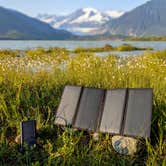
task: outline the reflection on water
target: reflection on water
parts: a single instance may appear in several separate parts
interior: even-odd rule
[[[153,52],[151,51],[147,51],[143,50],[145,51],[141,50],[143,51],[135,50],[137,51],[116,51],[104,52],[94,53],[99,56],[115,55],[125,56],[134,55],[139,55],[143,54],[147,52]]]

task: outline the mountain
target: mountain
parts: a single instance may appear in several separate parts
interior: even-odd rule
[[[104,27],[100,29],[100,33],[107,33],[111,34],[116,35],[137,36],[161,36],[166,35],[166,0],[152,0],[136,8],[131,11],[126,13],[120,17],[114,20],[109,21]]]
[[[44,14],[40,14],[36,17],[39,19],[44,22],[48,23],[54,28],[62,29],[67,30],[73,33],[81,35],[88,35],[95,34],[96,30],[100,29],[98,28],[100,27],[107,22],[122,15],[125,12],[111,11],[102,12],[96,9],[92,8],[82,8],[68,15],[64,16],[60,16]]]
[[[13,10],[0,7],[0,39],[34,39],[41,39],[39,40],[46,39],[69,39],[73,37],[74,36],[70,33],[66,31],[62,30],[57,30],[51,27],[51,26],[36,19],[25,15],[19,12]]]
[[[121,16],[126,12],[122,11],[119,11],[112,10],[104,12],[113,19],[119,18]]]

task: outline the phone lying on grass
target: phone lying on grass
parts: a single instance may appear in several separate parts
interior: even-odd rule
[[[27,120],[29,121],[25,121],[21,122],[21,151],[25,150],[24,149],[25,144],[26,146],[31,147],[36,144],[36,120]]]

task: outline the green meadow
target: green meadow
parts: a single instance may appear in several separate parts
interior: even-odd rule
[[[73,53],[74,51],[74,53],[89,52],[95,52],[93,53],[97,52],[101,52],[116,51],[132,51],[141,50],[145,50],[149,51],[154,49],[152,48],[136,47],[129,44],[125,44],[115,47],[111,46],[113,45],[107,44],[106,45],[102,47],[92,48],[78,48],[74,49]]]
[[[39,48],[34,50],[18,51],[0,50],[0,165],[10,166],[13,165],[34,166],[69,165],[106,166],[140,166],[144,165],[153,166],[166,166],[166,73],[166,51],[148,52],[138,56],[126,56],[126,57],[111,55],[101,57],[94,54],[95,51],[82,51],[76,50],[77,54],[70,56],[70,52],[65,49],[55,48],[45,49]],[[153,88],[153,113],[152,120],[151,139],[145,140],[141,139],[139,145],[138,151],[134,156],[120,155],[114,151],[111,144],[111,135],[105,134],[101,134],[98,142],[93,141],[92,134],[81,131],[74,131],[70,128],[60,128],[54,125],[55,114],[60,101],[63,90],[66,84],[73,85],[80,85],[89,87],[104,88],[124,88],[128,87],[133,88]],[[23,153],[20,152],[20,146],[15,141],[16,136],[20,134],[20,122],[29,119],[37,119],[37,140],[38,146],[28,149]]]

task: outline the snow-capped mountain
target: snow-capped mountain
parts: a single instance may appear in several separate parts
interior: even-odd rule
[[[104,12],[113,19],[113,18],[117,18],[121,16],[126,12],[122,11],[119,11],[112,10]]]
[[[62,29],[67,30],[76,34],[83,35],[91,35],[96,34],[97,30],[104,24],[112,19],[116,18],[121,16],[125,12],[111,11],[102,12],[96,9],[92,8],[82,8],[84,9],[80,9],[70,14],[65,16],[61,16],[44,14],[40,14],[36,17],[39,19],[44,22],[48,23],[54,28]]]

